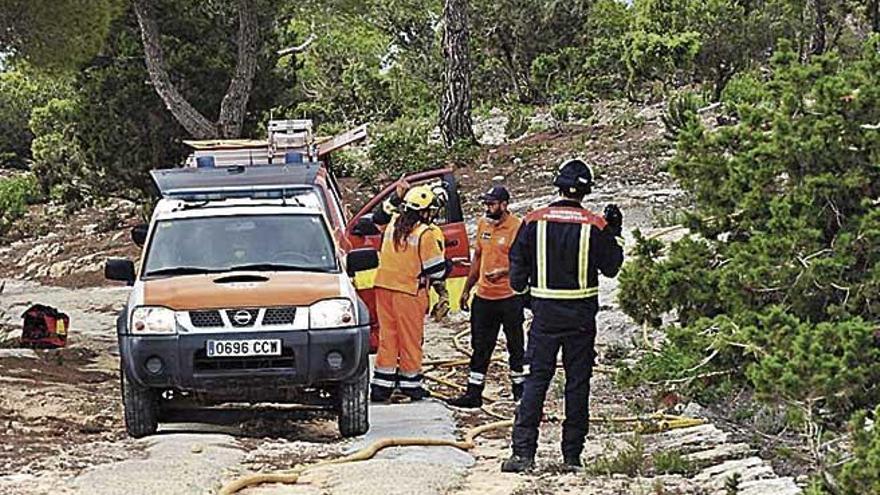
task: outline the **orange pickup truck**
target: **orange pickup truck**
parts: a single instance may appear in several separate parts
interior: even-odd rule
[[[394,188],[391,184],[349,219],[326,156],[286,154],[283,163],[218,164],[152,171],[152,176],[161,195],[149,224],[133,228],[132,239],[144,248],[137,267],[131,260],[110,259],[105,266],[105,277],[132,285],[129,299],[117,320],[126,431],[135,438],[155,433],[160,423],[192,408],[228,403],[291,402],[335,410],[342,436],[363,435],[369,428],[368,394],[370,352],[378,333],[369,274],[376,268],[379,233],[371,217]],[[446,213],[441,215],[449,259],[468,256],[469,248],[453,171],[446,169],[412,175],[410,183],[442,180],[450,195]],[[459,267],[449,282],[451,293],[460,290],[465,272]]]

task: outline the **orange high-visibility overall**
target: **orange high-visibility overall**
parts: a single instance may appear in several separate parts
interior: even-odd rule
[[[445,276],[445,261],[443,253],[443,240],[442,231],[422,223],[417,224],[403,246],[398,247],[393,243],[395,217],[385,230],[379,257],[379,266],[375,280],[375,291],[379,324],[379,345],[372,382],[374,386],[386,388],[417,389],[422,385],[421,369],[423,354],[422,347],[425,315],[428,307],[428,279]]]

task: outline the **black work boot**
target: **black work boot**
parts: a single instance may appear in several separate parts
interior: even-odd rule
[[[464,408],[478,408],[482,406],[482,398],[483,386],[468,383],[466,393],[458,397],[448,400],[447,403],[452,406]]]
[[[400,390],[402,394],[408,397],[413,401],[419,401],[426,398],[429,398],[431,395],[429,391],[421,387],[414,388],[401,388]]]
[[[373,384],[370,388],[370,398],[371,402],[387,402],[390,398],[393,392],[393,388],[385,387]]]
[[[567,454],[563,456],[565,466],[571,470],[580,471],[583,467],[580,455],[571,454]]]
[[[528,471],[534,468],[534,456],[523,456],[513,455],[502,463],[501,470],[502,472],[515,473],[519,473]]]
[[[522,399],[524,391],[524,383],[513,383],[512,386],[512,393],[514,401],[518,402]]]

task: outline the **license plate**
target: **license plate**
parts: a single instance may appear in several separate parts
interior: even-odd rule
[[[251,340],[209,340],[206,344],[206,353],[208,357],[236,357],[259,356],[276,356],[281,355],[282,348],[280,339],[253,339]]]

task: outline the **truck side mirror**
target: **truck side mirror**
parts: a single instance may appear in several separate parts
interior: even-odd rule
[[[142,247],[146,240],[148,229],[148,224],[140,224],[133,227],[130,232],[132,241],[138,246]]]
[[[124,281],[129,285],[133,285],[135,280],[135,273],[134,264],[131,260],[116,258],[110,258],[106,260],[104,271],[104,275],[106,279],[111,280]]]
[[[379,264],[378,251],[372,248],[362,248],[360,249],[354,249],[348,253],[346,261],[346,270],[349,276],[353,276],[356,272],[369,270],[377,268]]]
[[[370,213],[359,218],[357,223],[352,230],[352,234],[360,236],[365,236],[378,235],[381,233],[374,221]]]

